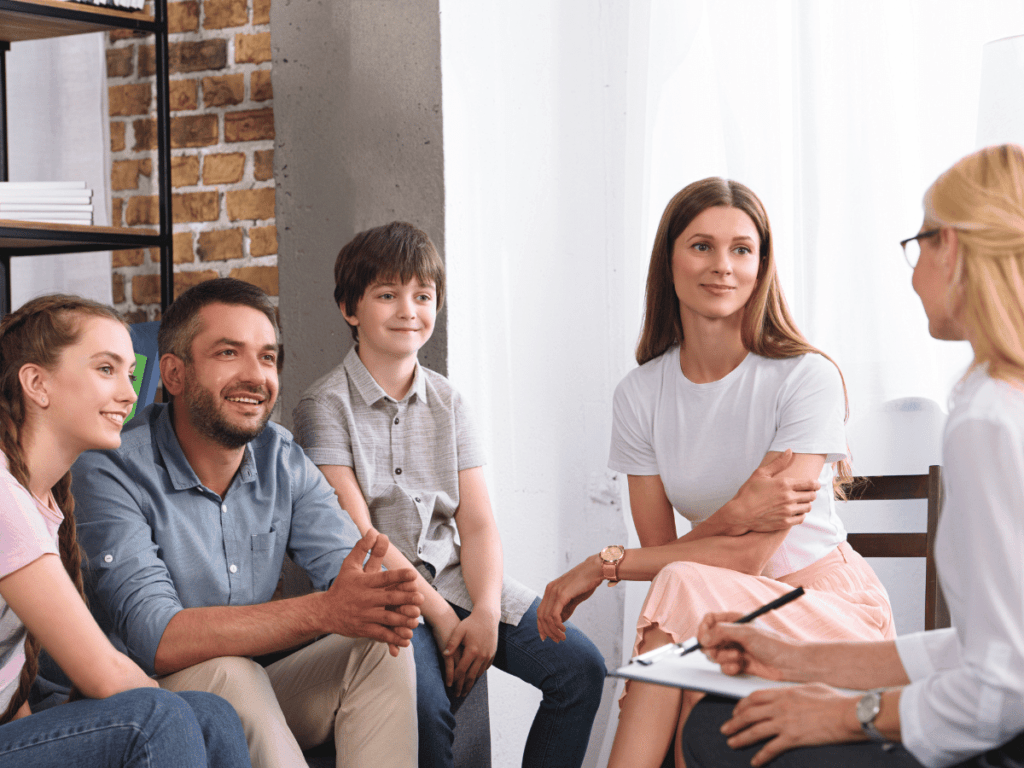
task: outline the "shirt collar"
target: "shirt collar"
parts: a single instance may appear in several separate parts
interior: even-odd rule
[[[367,405],[373,405],[380,400],[389,397],[369,372],[359,356],[354,346],[347,354],[343,362],[344,368],[355,385],[358,392]],[[421,374],[421,367],[417,361],[414,373],[414,380],[412,386],[404,399],[409,400],[415,395],[421,402],[426,396],[426,390],[424,378]]]
[[[185,456],[173,428],[172,415],[172,408],[170,404],[152,406],[160,409],[154,423],[153,431],[155,443],[165,466],[172,486],[177,490],[184,490],[204,486]],[[235,477],[242,482],[251,482],[256,480],[258,475],[251,442],[245,445],[242,462]]]

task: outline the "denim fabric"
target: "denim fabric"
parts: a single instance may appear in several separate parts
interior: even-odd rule
[[[600,703],[606,671],[604,659],[591,641],[571,623],[567,623],[567,639],[560,643],[540,640],[537,627],[538,597],[516,626],[500,622],[497,651],[493,666],[515,676],[541,690],[543,698],[527,739],[522,765],[531,768],[578,768],[583,763],[594,718]],[[443,662],[429,626],[422,624],[416,630],[412,641],[417,671],[417,708],[419,720],[420,768],[447,768],[453,764],[452,750],[454,719],[443,679]],[[470,612],[452,604],[460,619],[466,618]]]
[[[58,706],[0,726],[0,766],[30,766],[38,768],[198,768],[205,766],[224,768],[248,768],[250,761],[242,727],[234,711],[224,700],[210,694],[195,692],[176,694],[159,689],[146,688],[127,691],[103,700],[81,700]]]

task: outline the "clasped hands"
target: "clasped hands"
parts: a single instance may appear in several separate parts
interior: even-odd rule
[[[382,570],[383,559],[389,545],[388,537],[370,528],[345,558],[335,580],[324,594],[326,602],[325,614],[328,631],[348,637],[364,637],[387,643],[392,656],[397,656],[400,647],[408,647],[420,617],[420,606],[425,598],[415,587],[416,572],[412,569]]]
[[[822,683],[811,683],[794,687],[756,691],[738,702],[730,719],[724,723],[721,730],[731,748],[742,748],[767,740],[751,761],[751,766],[762,766],[787,750],[797,747],[862,741],[865,737],[856,718],[857,696],[848,695]],[[754,624],[735,624],[741,613],[707,614],[699,626],[697,636],[708,658],[721,666],[722,672],[729,675],[748,673],[772,680],[806,682],[810,676],[805,644]]]

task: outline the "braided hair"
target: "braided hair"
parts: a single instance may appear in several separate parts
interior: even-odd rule
[[[110,307],[72,295],[54,294],[34,299],[0,320],[0,449],[6,456],[9,471],[22,486],[28,488],[31,473],[26,463],[21,443],[21,431],[24,425],[26,413],[19,371],[26,364],[35,364],[51,370],[57,367],[64,349],[76,343],[81,335],[81,318],[86,317],[110,318],[125,323],[122,317]],[[67,472],[50,490],[64,517],[58,531],[59,551],[64,568],[85,601],[81,570],[81,552],[77,542],[73,495],[71,491],[71,473]],[[21,672],[18,688],[7,708],[0,717],[0,725],[10,721],[26,701],[38,670],[39,642],[28,632],[25,643],[25,664]]]

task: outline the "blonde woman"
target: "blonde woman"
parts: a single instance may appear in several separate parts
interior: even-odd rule
[[[131,382],[135,359],[127,327],[112,309],[74,296],[58,295],[37,298],[0,321],[0,668],[0,765],[22,765],[37,768],[119,768],[123,766],[178,768],[250,766],[245,738],[237,715],[223,699],[204,693],[174,694],[163,690],[127,657],[115,650],[96,624],[84,602],[69,469],[82,450],[118,447],[121,426],[136,399]],[[75,685],[73,701],[33,714],[27,704],[41,646],[46,649]]]
[[[631,510],[642,549],[609,547],[549,584],[537,617],[541,635],[560,639],[564,618],[606,578],[653,581],[637,625],[636,654],[692,637],[706,612],[730,609],[747,611],[801,585],[808,591],[804,598],[764,620],[794,638],[880,640],[894,634],[887,594],[867,564],[846,544],[846,533],[834,507],[833,479],[846,474],[845,386],[836,364],[804,339],[789,314],[776,272],[769,217],[753,191],[738,182],[710,177],[687,186],[670,201],[660,223],[649,268],[646,311],[636,359],[640,365],[623,379],[615,392],[610,468],[627,475]],[[623,699],[609,766],[658,767],[675,740],[677,761],[681,761],[676,736],[697,696],[661,686],[629,683]],[[678,538],[674,509],[694,523],[692,531]]]
[[[953,392],[943,445],[945,504],[935,546],[939,575],[951,614],[952,628],[908,635],[882,643],[797,643],[758,627],[729,624],[736,614],[717,614],[704,619],[698,637],[727,673],[750,672],[769,678],[818,683],[776,691],[759,691],[737,703],[711,699],[696,707],[685,732],[686,761],[690,768],[771,764],[775,766],[988,766],[1024,766],[1024,268],[1024,150],[1016,145],[990,147],[963,159],[936,180],[924,197],[924,221],[918,234],[902,243],[917,259],[912,281],[928,317],[930,334],[937,339],[970,341],[974,352],[974,363]],[[857,689],[876,688],[864,696],[837,691],[820,683]]]

